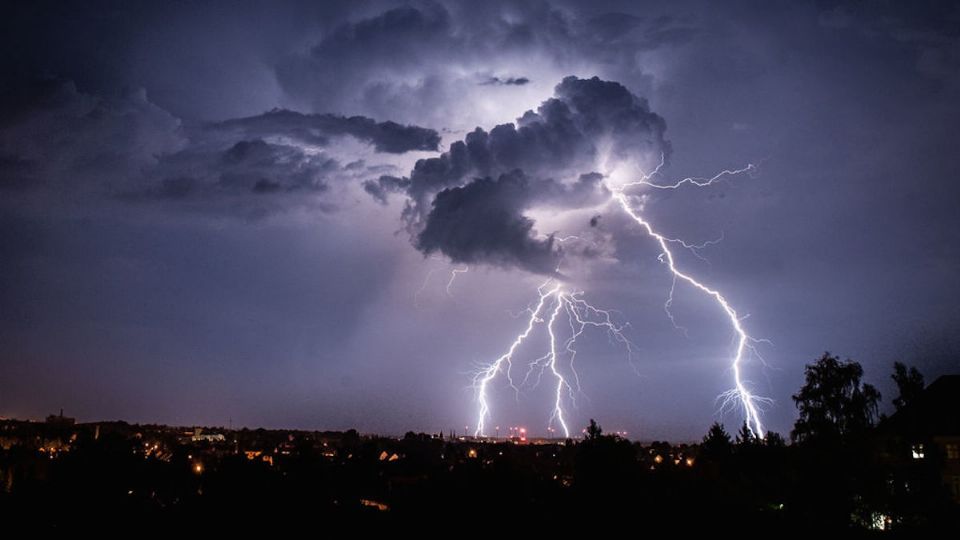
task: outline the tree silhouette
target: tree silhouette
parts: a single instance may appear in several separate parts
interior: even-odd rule
[[[586,440],[599,440],[602,436],[602,428],[594,419],[590,419],[589,423],[590,422],[586,432]]]
[[[745,447],[752,446],[759,443],[760,441],[759,437],[749,428],[748,424],[744,421],[736,437],[736,443],[738,446]]]
[[[899,395],[893,401],[896,410],[899,411],[915,401],[918,396],[923,392],[925,385],[923,376],[914,366],[908,369],[906,365],[900,362],[894,362],[894,372],[891,377],[897,385]]]
[[[765,436],[764,441],[764,445],[768,447],[775,448],[781,448],[785,446],[785,441],[782,435],[776,432],[772,431],[768,431]]]
[[[792,397],[800,413],[791,435],[796,442],[825,441],[839,441],[862,433],[872,426],[877,416],[880,393],[872,385],[860,383],[863,372],[861,365],[852,361],[843,362],[827,352],[813,364],[808,364],[805,369],[805,385]]]
[[[585,497],[587,504],[604,506],[615,503],[633,481],[638,469],[638,464],[635,449],[629,441],[610,435],[603,435],[601,426],[591,418],[584,441],[576,445],[574,463],[574,482],[579,494]]]
[[[703,456],[707,458],[720,458],[730,454],[733,447],[732,441],[730,436],[726,431],[723,425],[716,421],[710,428],[701,445],[701,451]]]

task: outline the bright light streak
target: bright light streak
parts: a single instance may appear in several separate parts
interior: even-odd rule
[[[554,329],[554,324],[563,306],[563,298],[562,293],[558,290],[556,302],[556,306],[550,318],[547,328],[549,334],[550,352],[548,365],[552,373],[557,379],[554,408],[548,425],[548,429],[552,428],[553,422],[557,421],[563,430],[566,437],[569,437],[569,430],[563,416],[563,392],[564,388],[569,389],[569,386],[564,378],[557,369],[556,363],[557,359],[556,335]]]
[[[528,386],[533,388],[538,385],[544,372],[548,371],[556,381],[553,406],[547,428],[551,433],[555,422],[569,439],[570,433],[564,409],[565,395],[575,406],[577,393],[581,393],[579,376],[574,364],[576,353],[576,341],[588,327],[606,330],[612,339],[624,345],[632,364],[633,345],[623,332],[628,325],[619,325],[614,322],[611,312],[597,308],[584,300],[581,291],[569,290],[552,278],[538,287],[539,298],[535,307],[528,310],[529,316],[525,330],[517,336],[506,353],[490,364],[480,369],[473,379],[479,407],[476,436],[486,436],[485,427],[490,414],[488,386],[502,370],[508,382],[518,395],[521,389]],[[511,375],[512,362],[517,350],[538,323],[544,323],[549,343],[548,352],[529,363],[527,373],[519,384],[515,383]],[[561,337],[557,321],[566,316],[569,335]],[[562,369],[559,363],[563,354],[569,354],[569,361]],[[574,384],[570,384],[563,373],[566,369],[570,371]],[[535,370],[538,374],[534,383],[527,383]],[[543,316],[545,312],[551,313],[548,317]]]
[[[455,281],[458,274],[465,273],[469,271],[469,266],[465,266],[462,268],[456,268],[452,269],[450,278],[446,286],[446,292],[448,296],[452,297],[452,287]]]
[[[753,345],[758,341],[750,337],[741,324],[742,318],[719,291],[704,284],[688,274],[678,269],[674,256],[668,244],[675,241],[657,232],[653,228],[630,203],[628,196],[623,189],[641,185],[661,189],[677,189],[686,184],[702,187],[708,186],[725,176],[739,174],[754,170],[756,166],[751,164],[741,169],[725,170],[710,178],[687,178],[668,184],[654,184],[649,181],[652,176],[658,174],[664,162],[661,155],[661,161],[654,171],[643,176],[639,181],[626,183],[612,190],[612,198],[616,200],[627,215],[658,243],[661,251],[660,260],[666,264],[672,274],[673,280],[665,308],[672,322],[673,317],[669,310],[677,280],[685,282],[712,298],[726,315],[737,337],[736,350],[731,362],[736,387],[722,395],[725,405],[736,399],[740,402],[749,428],[759,437],[764,437],[764,430],[760,417],[760,404],[770,400],[756,396],[749,391],[742,377],[742,366],[745,354],[749,351],[754,351]]]
[[[518,396],[522,387],[538,385],[547,369],[556,381],[553,407],[547,429],[552,433],[555,421],[561,428],[567,438],[570,434],[564,411],[565,393],[575,406],[577,394],[582,394],[579,376],[574,364],[576,357],[576,341],[588,327],[603,329],[616,341],[625,346],[632,367],[633,345],[622,333],[628,326],[615,323],[610,311],[599,309],[582,299],[583,291],[568,290],[553,277],[538,287],[538,300],[535,306],[526,310],[528,315],[526,327],[513,341],[507,352],[478,371],[473,379],[478,405],[476,436],[486,436],[485,427],[491,414],[488,392],[490,385],[501,371]],[[711,177],[689,177],[665,184],[654,183],[650,179],[659,174],[664,164],[663,155],[655,170],[634,181],[608,187],[613,201],[660,246],[659,259],[670,270],[672,281],[664,309],[673,325],[686,333],[686,329],[678,325],[670,309],[678,281],[688,284],[713,300],[727,318],[736,336],[736,346],[731,363],[735,387],[718,397],[722,402],[721,411],[740,403],[749,429],[759,437],[764,437],[764,428],[760,416],[761,406],[771,400],[752,394],[743,377],[743,364],[748,352],[763,360],[754,347],[759,341],[748,334],[742,324],[743,319],[720,291],[703,283],[678,267],[670,245],[675,244],[689,250],[697,257],[703,259],[698,250],[720,242],[723,237],[699,244],[693,244],[661,234],[642,216],[642,204],[635,207],[625,190],[643,186],[654,189],[678,189],[684,186],[707,187],[727,177],[756,171],[757,165],[751,164],[739,169],[726,169]],[[520,384],[516,385],[511,372],[514,356],[539,323],[544,323],[549,343],[548,351],[529,363],[527,372]],[[566,316],[569,333],[559,349],[560,336],[556,324],[562,313]],[[573,385],[568,382],[558,364],[561,354],[569,355],[568,369],[572,375]],[[469,270],[465,267],[452,271],[447,287],[448,294],[457,274]],[[573,235],[558,238],[562,242],[579,238]],[[537,376],[532,384],[527,382],[536,370]]]
[[[660,161],[653,171],[647,174],[642,175],[641,179],[633,182],[628,182],[620,185],[615,191],[622,191],[627,188],[638,186],[645,186],[657,189],[676,189],[686,184],[690,184],[697,187],[707,187],[727,177],[756,171],[759,167],[755,164],[749,164],[742,168],[730,170],[726,169],[711,177],[687,177],[668,184],[659,184],[651,182],[650,179],[660,173],[665,161],[665,156],[661,153]]]
[[[517,349],[530,334],[536,323],[542,322],[540,315],[548,299],[560,289],[560,283],[555,283],[545,294],[544,289],[555,280],[546,280],[538,289],[539,299],[535,309],[531,310],[526,329],[515,338],[508,351],[477,373],[474,378],[474,385],[476,389],[479,408],[477,428],[475,432],[476,436],[484,436],[486,421],[490,413],[490,409],[487,398],[487,388],[489,384],[502,370],[514,391],[519,392],[512,379],[510,370],[512,366],[512,358]]]

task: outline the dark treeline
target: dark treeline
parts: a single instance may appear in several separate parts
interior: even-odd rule
[[[409,433],[402,439],[362,436],[353,430],[344,433],[254,430],[184,431],[180,428],[109,423],[71,425],[52,417],[46,423],[0,422],[0,518],[6,529],[119,531],[130,525],[158,530],[242,531],[251,528],[303,527],[316,533],[345,523],[357,527],[405,525],[428,529],[452,527],[497,533],[521,528],[601,527],[738,532],[750,535],[827,531],[858,535],[908,536],[936,531],[957,531],[958,509],[944,473],[956,457],[938,434],[920,431],[910,413],[922,406],[939,382],[925,389],[922,375],[897,363],[893,376],[899,389],[892,418],[879,416],[880,393],[862,380],[862,367],[827,354],[806,368],[806,382],[793,397],[799,415],[788,440],[774,432],[759,438],[744,424],[734,435],[718,422],[697,445],[642,444],[607,434],[592,420],[584,439],[560,444],[517,444]],[[956,426],[957,409],[942,412]]]

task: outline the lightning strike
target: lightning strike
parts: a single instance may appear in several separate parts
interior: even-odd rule
[[[556,284],[545,294],[544,289],[554,280],[548,280],[538,288],[539,300],[535,308],[531,310],[525,330],[515,338],[508,351],[477,373],[474,378],[474,383],[477,393],[477,399],[479,408],[477,428],[475,434],[484,437],[486,421],[490,413],[490,409],[487,399],[487,388],[490,383],[499,373],[503,371],[511,387],[519,392],[512,379],[510,371],[513,356],[517,349],[531,333],[536,323],[542,322],[540,315],[548,299],[560,289],[560,284]]]
[[[669,244],[677,242],[657,232],[648,221],[643,218],[631,204],[627,194],[623,192],[627,188],[641,185],[661,189],[676,189],[686,184],[702,187],[708,186],[726,176],[739,174],[755,170],[756,166],[751,164],[741,169],[725,170],[710,178],[685,178],[670,184],[657,184],[650,182],[650,178],[659,173],[663,163],[663,156],[659,164],[651,173],[642,176],[639,181],[627,183],[611,190],[612,198],[619,203],[624,212],[658,243],[661,251],[659,260],[666,264],[672,275],[673,280],[665,308],[671,321],[675,321],[669,310],[677,280],[685,282],[712,298],[726,315],[737,337],[735,353],[731,362],[736,387],[721,395],[724,404],[721,408],[727,408],[738,400],[741,404],[749,429],[760,437],[764,437],[764,429],[759,413],[761,404],[770,401],[765,398],[754,396],[747,387],[742,376],[742,366],[745,354],[749,351],[754,351],[753,345],[759,341],[748,335],[742,325],[742,318],[719,291],[704,284],[678,268]]]
[[[658,184],[650,181],[652,177],[659,175],[665,163],[665,156],[661,153],[660,161],[653,171],[647,174],[642,175],[640,179],[636,181],[623,184],[613,192],[620,191],[626,188],[638,186],[645,186],[656,189],[676,189],[686,184],[690,184],[697,187],[707,187],[729,176],[734,176],[746,173],[754,172],[758,169],[758,165],[751,163],[740,169],[726,169],[718,173],[711,177],[686,177],[668,184]]]
[[[450,278],[446,286],[446,292],[448,296],[452,297],[452,287],[455,281],[458,274],[465,273],[469,271],[469,267],[465,266],[462,268],[456,268],[452,269]]]
[[[420,297],[425,291],[432,276],[439,268],[437,267],[433,267],[428,270],[420,287],[413,295],[413,302],[416,309],[420,309],[419,301]],[[431,256],[430,259],[436,261],[443,261],[440,257],[435,256]]]
[[[556,382],[551,415],[548,422],[547,430],[552,433],[554,424],[558,425],[568,439],[570,432],[565,413],[564,404],[567,399],[576,407],[576,395],[582,394],[579,375],[574,364],[577,352],[575,343],[588,327],[604,329],[612,340],[621,344],[626,348],[631,365],[634,345],[623,333],[628,325],[620,325],[614,322],[612,312],[595,307],[582,298],[583,291],[567,290],[552,277],[538,287],[539,298],[535,307],[529,308],[526,328],[514,340],[507,352],[490,364],[481,368],[473,379],[479,408],[476,436],[486,436],[485,427],[491,411],[487,393],[489,385],[502,371],[510,386],[519,394],[522,388],[537,388],[545,372],[549,372]],[[514,380],[511,372],[514,356],[518,348],[531,334],[536,326],[542,323],[545,327],[549,345],[547,352],[529,363],[526,374],[518,385]],[[558,321],[565,316],[570,334],[561,337]],[[563,371],[569,371],[574,384],[568,381]],[[560,363],[565,354],[569,359],[562,367]],[[529,383],[532,373],[536,373],[535,381]]]
[[[563,306],[563,298],[562,294],[558,289],[556,306],[550,318],[547,328],[549,335],[550,348],[548,365],[557,382],[555,397],[554,408],[548,426],[548,430],[552,428],[554,420],[560,425],[564,433],[565,437],[569,437],[569,430],[563,415],[563,392],[564,388],[569,389],[569,386],[564,378],[557,369],[557,356],[556,337],[554,329],[554,324]]]
[[[576,395],[582,395],[579,375],[575,366],[577,340],[588,327],[603,329],[607,332],[612,342],[618,342],[626,348],[631,365],[636,370],[632,360],[634,346],[624,333],[629,324],[618,325],[610,312],[591,305],[582,298],[583,291],[569,290],[553,277],[538,287],[538,298],[535,307],[529,307],[523,312],[528,314],[526,327],[514,340],[506,352],[493,362],[482,367],[474,377],[478,408],[476,436],[483,437],[491,411],[488,394],[490,384],[502,373],[519,398],[521,388],[536,388],[547,371],[557,381],[547,430],[552,433],[557,423],[568,438],[570,433],[564,409],[566,398],[576,407]],[[755,171],[758,166],[751,164],[739,169],[726,169],[711,177],[688,177],[666,184],[655,183],[650,180],[659,173],[664,165],[663,155],[654,170],[635,181],[609,187],[611,198],[637,225],[656,241],[660,249],[659,259],[670,271],[672,279],[664,310],[675,327],[686,333],[686,329],[678,325],[670,309],[678,282],[686,283],[711,298],[726,316],[735,334],[736,345],[731,364],[735,386],[718,397],[721,413],[740,404],[749,429],[759,437],[764,437],[764,427],[760,417],[761,406],[770,403],[769,399],[751,394],[743,377],[743,363],[748,352],[762,359],[754,346],[761,341],[751,337],[741,323],[747,316],[740,316],[720,291],[707,285],[678,268],[671,245],[677,245],[701,259],[700,250],[720,242],[723,237],[698,244],[693,244],[661,234],[641,215],[643,198],[638,208],[632,204],[626,189],[641,186],[657,189],[678,189],[684,186],[707,187],[728,177]],[[529,362],[526,374],[519,384],[515,383],[511,372],[515,355],[520,347],[541,323],[545,326],[549,347],[545,354]],[[569,334],[563,339],[556,326],[562,315],[566,317]],[[458,273],[466,272],[466,268],[452,270],[448,291]],[[580,238],[574,235],[557,238],[561,242]],[[560,359],[564,354],[570,359],[561,370]],[[572,385],[564,375],[564,370],[571,374]],[[529,383],[534,372],[537,376]]]
[[[420,288],[413,294],[414,306],[416,308],[420,308],[419,299],[427,287],[429,281],[434,272],[438,269],[436,268],[431,268],[426,274]]]

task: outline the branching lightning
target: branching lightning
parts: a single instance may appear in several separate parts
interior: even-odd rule
[[[469,266],[464,266],[461,268],[455,268],[451,270],[451,275],[447,283],[446,288],[446,294],[451,297],[453,296],[452,292],[452,288],[456,279],[458,274],[465,273],[469,271]]]
[[[427,287],[429,281],[434,272],[438,269],[436,268],[431,268],[426,274],[423,281],[421,287],[413,294],[414,306],[415,308],[419,308],[419,299]]]
[[[688,184],[698,187],[707,187],[729,176],[734,176],[746,173],[751,173],[756,171],[758,167],[756,164],[749,164],[743,168],[731,170],[726,169],[718,173],[711,177],[688,177],[666,184],[658,184],[650,181],[653,177],[659,175],[665,163],[665,155],[661,154],[660,160],[657,166],[649,173],[642,175],[640,179],[636,181],[623,184],[613,192],[625,190],[627,188],[639,186],[645,186],[656,189],[676,189]]]
[[[522,388],[537,386],[546,372],[556,380],[553,406],[547,429],[552,432],[555,423],[568,438],[570,433],[563,405],[568,400],[576,406],[576,395],[581,394],[580,379],[575,366],[577,340],[589,326],[605,330],[613,341],[625,346],[632,366],[634,346],[624,334],[627,324],[618,325],[609,311],[597,308],[582,298],[583,292],[570,289],[552,277],[538,287],[538,300],[524,312],[528,314],[526,327],[514,340],[506,352],[493,362],[480,368],[473,379],[478,405],[476,436],[483,436],[491,413],[488,392],[490,385],[501,372],[518,395]],[[637,180],[614,187],[609,185],[611,200],[625,212],[628,217],[657,242],[660,249],[659,259],[670,271],[672,279],[664,310],[674,326],[686,333],[686,329],[678,325],[670,309],[678,282],[686,283],[712,299],[727,318],[735,334],[736,345],[731,364],[735,386],[718,397],[721,412],[740,405],[749,429],[760,437],[764,437],[764,427],[760,417],[761,407],[771,400],[752,394],[743,377],[743,364],[748,353],[762,359],[754,346],[761,341],[751,337],[741,323],[746,317],[740,316],[720,291],[707,285],[678,268],[671,245],[678,245],[705,261],[698,251],[721,241],[723,237],[696,245],[660,234],[641,214],[643,205],[634,205],[626,191],[631,188],[678,189],[684,186],[708,187],[730,176],[753,173],[758,167],[752,163],[742,168],[724,170],[711,177],[687,177],[664,185],[650,180],[662,170],[665,161],[662,157],[654,170]],[[514,380],[512,372],[515,354],[539,324],[545,327],[549,345],[546,353],[530,362],[525,375],[518,385]],[[567,323],[567,336],[561,337],[557,321],[565,316]],[[466,272],[466,268],[453,270],[448,288],[459,272]],[[557,238],[561,242],[579,238],[575,236]],[[569,360],[561,368],[560,357],[565,357]],[[563,372],[569,372],[571,384]]]
[[[430,280],[433,275],[439,268],[435,267],[428,270],[419,289],[413,294],[414,308],[420,308],[420,298],[426,290]],[[453,287],[458,275],[469,271],[469,266],[464,265],[462,268],[453,267],[451,271],[450,276],[446,284],[445,289],[447,296],[453,298]],[[430,257],[434,260],[443,260],[439,257]]]
[[[568,400],[575,405],[577,395],[581,393],[579,376],[575,367],[576,341],[588,327],[598,328],[606,331],[612,340],[621,344],[626,348],[632,365],[633,345],[623,332],[627,325],[618,325],[610,311],[597,308],[582,298],[583,292],[569,289],[552,277],[538,287],[538,299],[535,305],[527,310],[528,315],[526,328],[515,339],[507,351],[493,362],[483,367],[475,374],[474,385],[479,405],[476,436],[486,435],[485,428],[491,412],[488,394],[489,384],[502,372],[510,385],[518,394],[525,387],[535,388],[540,382],[544,373],[549,372],[556,382],[548,430],[552,431],[556,424],[567,438],[571,435],[564,410],[564,403]],[[539,324],[545,326],[548,342],[548,350],[544,355],[530,362],[524,378],[518,383],[514,381],[512,371],[514,356],[519,348]],[[562,337],[558,321],[565,317],[570,333]],[[573,385],[568,381],[563,372],[569,372]],[[564,365],[559,364],[564,356],[567,360]],[[536,376],[531,383],[531,377],[535,372]]]
[[[655,231],[649,222],[643,218],[630,202],[629,196],[623,191],[629,187],[644,186],[660,189],[677,189],[687,184],[699,187],[707,187],[727,176],[751,172],[756,169],[756,165],[750,164],[743,168],[734,170],[725,170],[710,178],[700,178],[688,177],[669,184],[657,184],[650,181],[653,176],[658,174],[664,163],[662,155],[660,162],[652,172],[642,176],[640,180],[623,184],[617,188],[611,189],[612,197],[621,207],[628,216],[659,244],[661,253],[659,259],[666,264],[673,278],[665,309],[672,322],[674,319],[669,309],[672,302],[676,284],[678,280],[685,282],[707,295],[715,301],[727,317],[736,335],[736,350],[731,362],[736,387],[719,396],[722,401],[721,409],[729,408],[738,401],[742,407],[745,419],[750,430],[760,437],[764,437],[764,428],[759,414],[761,404],[769,402],[768,399],[753,395],[747,387],[742,376],[742,371],[745,355],[749,352],[756,354],[754,346],[758,341],[750,336],[742,326],[743,317],[738,316],[736,311],[719,291],[706,285],[678,269],[674,256],[668,244],[679,242],[684,248],[691,245],[667,237]]]
[[[537,323],[543,321],[541,314],[548,299],[560,290],[560,284],[549,280],[538,288],[539,300],[535,308],[531,309],[526,328],[513,342],[507,351],[493,362],[478,372],[474,378],[474,385],[477,391],[477,398],[479,406],[477,428],[475,434],[482,437],[485,433],[485,425],[490,412],[487,396],[487,388],[490,383],[502,370],[513,389],[519,392],[519,390],[513,381],[511,374],[512,361],[514,353],[530,334]],[[549,285],[554,285],[550,289],[544,292]]]

